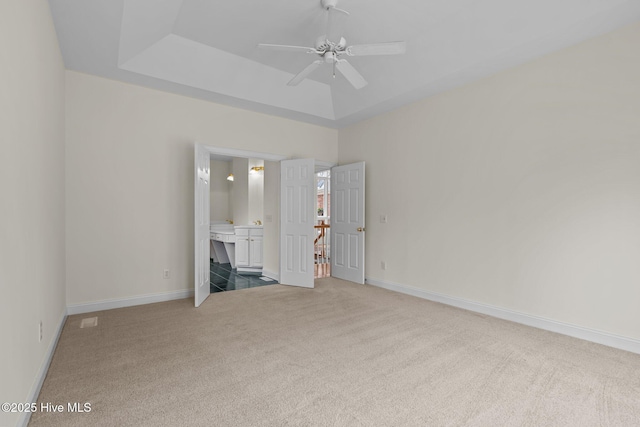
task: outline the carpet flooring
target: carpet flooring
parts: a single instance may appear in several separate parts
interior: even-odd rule
[[[59,404],[90,402],[90,413],[34,413],[30,426],[602,426],[640,426],[640,355],[634,354],[365,285],[328,278],[317,280],[315,290],[276,285],[214,294],[197,310],[188,299],[68,317],[38,401]],[[98,316],[98,326],[80,329],[81,318]]]

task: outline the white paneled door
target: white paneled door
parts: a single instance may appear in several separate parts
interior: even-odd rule
[[[363,162],[331,168],[331,276],[358,283],[364,284],[365,234],[365,166]]]
[[[315,161],[311,159],[301,159],[297,160],[285,160],[281,162],[281,208],[280,212],[281,224],[280,269],[280,284],[312,288],[314,287],[314,270],[313,247],[315,235],[314,222],[314,200],[316,196],[315,185]]]
[[[195,247],[195,306],[199,307],[210,294],[210,230],[209,226],[210,196],[210,154],[202,145],[195,144],[195,162],[194,166],[195,172],[194,192],[195,201],[194,205]]]

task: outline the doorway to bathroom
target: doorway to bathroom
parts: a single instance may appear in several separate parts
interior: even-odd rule
[[[364,219],[364,181],[365,177],[364,162],[336,166],[330,163],[307,159],[286,160],[283,156],[194,144],[194,216],[195,306],[199,307],[211,293],[210,286],[210,205],[211,163],[212,155],[247,158],[264,159],[265,191],[267,186],[267,171],[280,171],[269,174],[273,197],[264,197],[265,202],[269,199],[273,204],[271,209],[264,208],[264,257],[261,262],[267,270],[267,253],[271,258],[272,277],[284,285],[314,288],[314,240],[320,236],[324,220],[324,239],[318,239],[320,261],[328,260],[330,265],[328,272],[330,276],[358,283],[364,283]],[[321,195],[318,188],[320,178],[325,178]],[[315,173],[330,170],[330,174],[317,177]],[[268,231],[273,234],[271,239],[267,238]],[[318,220],[318,211],[321,207],[322,211]],[[242,228],[252,227],[243,224]]]
[[[211,154],[210,159],[210,289],[211,293],[223,292],[276,284],[275,273],[267,273],[263,271],[265,254],[264,245],[271,247],[274,238],[269,225],[265,231],[265,203],[269,223],[273,223],[272,200],[279,187],[268,180],[269,173],[277,176],[278,171],[273,169],[275,165],[263,159],[226,156]],[[267,266],[274,263],[269,259],[270,254],[267,250]],[[267,181],[265,188],[265,177]]]

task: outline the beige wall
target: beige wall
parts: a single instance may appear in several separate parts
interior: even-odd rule
[[[633,338],[640,339],[640,166],[640,25],[635,25],[483,80],[356,125],[340,132],[340,164],[364,159],[367,163],[367,277],[401,284]],[[379,214],[388,214],[388,224],[379,223]],[[380,261],[387,261],[387,271],[380,270]]]
[[[67,71],[67,135],[66,156],[67,192],[67,301],[69,305],[189,289],[193,288],[193,141],[213,146],[272,153],[292,157],[312,157],[328,161],[337,160],[337,131],[325,128],[233,108],[70,71]],[[171,279],[162,279],[163,268],[171,269]]]
[[[39,373],[65,312],[64,177],[64,69],[47,0],[0,1],[0,192],[2,199],[0,207],[0,321],[2,335],[0,355],[0,402],[28,402]],[[16,425],[19,415],[0,412],[0,426]],[[38,330],[41,319],[44,327],[43,341],[39,343]]]

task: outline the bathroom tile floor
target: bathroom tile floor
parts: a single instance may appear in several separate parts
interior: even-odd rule
[[[238,274],[237,271],[234,271],[229,263],[223,264],[212,262],[210,264],[211,293],[250,288],[275,284],[277,284],[277,281],[264,276],[256,275]]]

